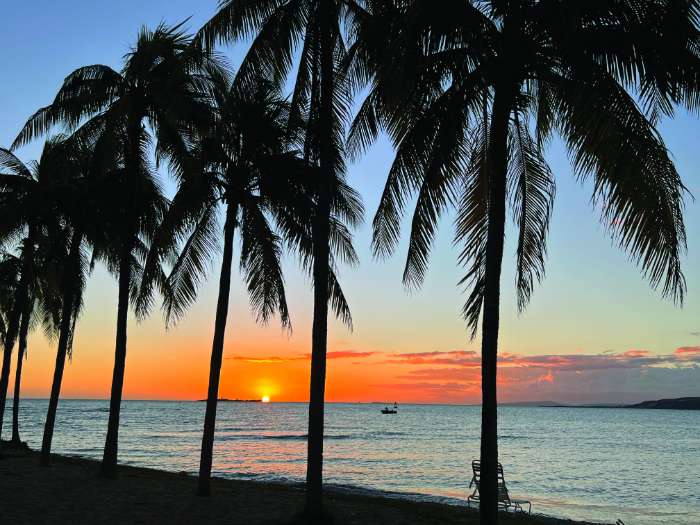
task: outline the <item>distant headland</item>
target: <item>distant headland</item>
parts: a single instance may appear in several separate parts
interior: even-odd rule
[[[553,403],[545,402],[536,404],[538,406],[556,408],[554,407],[569,408],[623,408],[646,409],[692,410],[700,410],[700,397],[684,397],[680,398],[676,398],[656,400],[644,401],[640,403],[632,404],[593,404],[577,405]]]
[[[688,410],[700,410],[700,397],[682,397],[684,398],[665,399],[650,401],[646,401],[636,404],[627,406],[629,408],[654,409],[665,409]]]

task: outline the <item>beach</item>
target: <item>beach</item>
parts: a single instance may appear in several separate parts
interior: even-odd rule
[[[693,476],[678,479],[677,472],[696,472],[700,467],[696,438],[700,423],[700,413],[690,411],[581,408],[515,407],[500,407],[499,458],[504,467],[507,485],[512,498],[531,500],[533,512],[564,519],[609,523],[620,519],[629,525],[695,525],[700,522],[700,506]],[[326,436],[324,450],[324,479],[326,486],[357,494],[382,495],[399,494],[411,500],[465,507],[470,491],[471,461],[479,456],[479,407],[436,405],[401,405],[397,415],[385,416],[378,411],[383,405],[329,403],[326,408]],[[222,403],[218,410],[212,475],[236,482],[281,483],[288,487],[303,482],[306,474],[306,443],[307,405],[302,403]],[[199,467],[204,411],[203,402],[123,401],[118,464],[196,476]],[[108,411],[107,400],[61,400],[52,451],[63,456],[102,460]],[[39,399],[22,401],[19,425],[21,437],[34,450],[40,450],[47,402]]]
[[[37,452],[4,450],[0,462],[0,489],[4,495],[2,509],[3,523],[40,525],[45,524],[178,524],[211,523],[280,524],[304,523],[296,518],[303,505],[303,485],[298,483],[282,483],[247,481],[213,478],[211,497],[205,498],[195,495],[196,480],[195,476],[120,465],[117,480],[98,478],[98,463],[92,460],[56,455],[48,468],[39,466]],[[326,506],[336,525],[378,525],[382,524],[431,525],[458,523],[469,525],[478,523],[478,513],[466,507],[377,496],[352,494],[334,490],[327,490]],[[543,525],[584,524],[586,523],[536,516],[504,515],[501,524]]]

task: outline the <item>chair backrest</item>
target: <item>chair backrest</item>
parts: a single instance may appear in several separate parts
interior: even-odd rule
[[[502,465],[499,462],[497,466],[498,488],[498,502],[510,503],[510,498],[504,477],[504,473]],[[476,487],[477,492],[479,490],[480,484],[481,465],[479,460],[473,460],[472,465],[473,475],[472,482]]]

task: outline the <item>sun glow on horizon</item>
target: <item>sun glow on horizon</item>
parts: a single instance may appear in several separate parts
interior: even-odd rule
[[[266,395],[264,395],[263,397],[262,395],[261,402],[264,403],[269,403],[270,401],[270,396]]]

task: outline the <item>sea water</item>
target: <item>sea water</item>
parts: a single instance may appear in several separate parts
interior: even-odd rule
[[[676,524],[700,525],[700,412],[601,408],[500,407],[499,412],[499,456],[512,497],[532,500],[534,513],[612,523],[619,518],[629,525]],[[380,491],[395,496],[463,504],[470,491],[471,461],[479,456],[480,408],[475,406],[401,405],[397,414],[381,415],[382,404],[327,404],[326,409],[326,438],[324,444],[324,471],[326,483],[352,490]],[[218,476],[253,480],[302,481],[305,477],[307,405],[300,403],[245,403],[221,402],[218,409],[213,471]],[[185,402],[124,401],[122,405],[119,450],[119,463],[197,473],[205,403]],[[108,401],[61,400],[52,445],[55,453],[101,458],[108,418]],[[21,437],[33,448],[40,448],[47,400],[22,400],[20,424]],[[8,435],[12,404],[8,402],[4,427]]]

